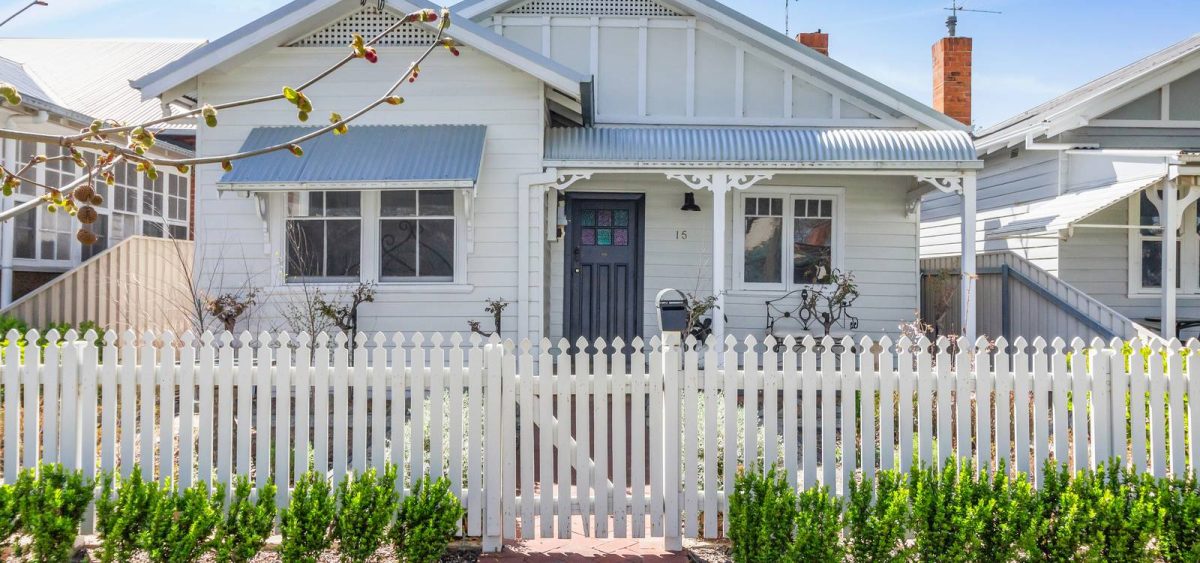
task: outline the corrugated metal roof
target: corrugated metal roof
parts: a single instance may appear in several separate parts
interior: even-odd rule
[[[26,38],[2,38],[0,42],[0,55],[17,63],[36,79],[47,98],[34,93],[36,97],[93,118],[113,119],[133,123],[154,119],[163,116],[159,100],[142,100],[140,93],[129,84],[130,79],[139,77],[176,59],[203,43],[198,41]],[[194,128],[194,121],[186,120],[171,127]]]
[[[641,163],[762,163],[788,165],[803,165],[807,163],[926,162],[952,163],[977,162],[970,137],[965,131],[925,131],[870,129],[767,128],[693,128],[689,127],[615,128],[551,128],[546,137],[546,161],[559,161]]]
[[[29,95],[44,101],[52,102],[55,98],[30,70],[21,63],[0,56],[0,80],[13,85],[23,97]]]
[[[1165,176],[1149,176],[1120,181],[1101,187],[1067,193],[1056,197],[1031,204],[1026,212],[1016,216],[998,228],[992,229],[987,233],[987,238],[1005,238],[1049,234],[1056,234],[1129,197],[1162,181]]]
[[[233,170],[224,174],[219,183],[223,188],[246,189],[246,185],[271,185],[369,183],[423,183],[468,187],[476,182],[482,159],[486,127],[479,125],[384,126],[351,126],[345,135],[326,134],[302,143],[305,156],[298,158],[285,149],[236,162]],[[246,151],[284,143],[317,129],[313,127],[254,127],[240,150]]]

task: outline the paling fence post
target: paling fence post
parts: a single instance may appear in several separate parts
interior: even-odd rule
[[[1197,400],[1193,399],[1188,402],[1186,414],[1188,418],[1189,454],[1191,464],[1190,469],[1193,477],[1200,478],[1200,409],[1196,409]],[[1200,361],[1197,361],[1197,353],[1200,349],[1200,343],[1195,339],[1190,339],[1187,344],[1190,353],[1187,365],[1187,385],[1189,397],[1193,398],[1200,397]]]
[[[625,353],[626,344],[621,337],[617,336],[612,341],[612,358],[609,364],[611,374],[609,392],[610,396],[612,428],[610,434],[612,442],[611,451],[612,481],[609,489],[612,493],[611,503],[613,518],[612,537],[621,538],[627,537],[628,515],[629,511],[626,493],[626,473],[630,466],[627,455],[626,408],[627,386],[629,379],[626,375],[627,362]]]
[[[1071,344],[1074,356],[1071,373],[1072,425],[1073,469],[1078,471],[1088,467],[1088,447],[1087,398],[1090,387],[1088,363],[1088,353],[1082,339],[1074,338]]]
[[[61,462],[67,469],[79,469],[80,465],[78,436],[79,428],[79,373],[82,352],[77,332],[71,328],[64,336],[65,343],[61,350],[62,364],[60,446],[62,451]]]
[[[275,357],[275,424],[274,483],[276,487],[276,506],[286,506],[288,501],[291,481],[293,455],[301,455],[292,438],[292,429],[296,426],[292,420],[291,402],[293,397],[292,384],[292,337],[285,331],[277,335],[276,341],[278,345]],[[265,462],[262,470],[269,471]]]
[[[840,427],[841,449],[841,485],[839,489],[844,498],[849,498],[849,482],[853,479],[858,458],[856,445],[857,431],[855,416],[855,401],[859,380],[855,364],[856,358],[853,348],[855,343],[851,337],[846,336],[841,339],[842,350],[839,360],[841,371],[841,423]],[[868,443],[864,435],[864,446]],[[864,362],[863,369],[867,369]]]
[[[1038,336],[1033,343],[1032,363],[1033,367],[1032,375],[1033,405],[1033,441],[1034,459],[1032,468],[1035,473],[1035,485],[1039,487],[1043,484],[1044,477],[1043,472],[1045,462],[1049,457],[1050,436],[1049,427],[1050,423],[1048,405],[1048,395],[1051,384],[1050,373],[1047,368],[1049,359],[1045,350],[1045,340]]]
[[[682,426],[683,435],[683,452],[681,458],[684,467],[683,492],[684,496],[683,503],[683,533],[688,537],[695,538],[698,533],[698,514],[700,507],[698,488],[698,436],[701,428],[698,417],[698,406],[699,372],[698,367],[699,355],[696,349],[697,340],[690,335],[685,341],[683,384],[682,399],[684,415]],[[671,463],[668,457],[666,463]]]
[[[40,462],[39,455],[40,444],[39,413],[40,384],[39,375],[40,370],[39,361],[36,354],[32,354],[33,357],[26,358],[23,364],[23,397],[24,431],[22,468],[36,468]],[[40,336],[36,330],[30,330],[26,337],[26,342],[36,342]]]
[[[821,372],[821,445],[822,485],[832,492],[837,491],[836,432],[836,412],[837,408],[835,399],[839,382],[839,376],[833,352],[834,340],[829,336],[822,337]]]
[[[797,474],[798,461],[797,440],[797,390],[801,377],[797,369],[797,357],[794,338],[790,334],[783,339],[782,404],[783,463],[779,466],[785,474],[789,487],[796,488],[798,479]],[[806,438],[804,456],[805,467],[812,466],[813,471],[812,475],[805,471],[805,489],[813,485],[808,481],[815,478],[816,456],[815,441],[808,440],[810,432],[815,437],[815,424],[809,425],[808,417],[815,419],[815,408],[809,409],[809,394],[815,402],[815,394],[806,389],[805,395],[803,432]],[[770,419],[772,454],[774,453],[776,434],[773,429],[777,423],[775,387],[772,386]],[[805,364],[804,378],[810,382],[815,378],[815,370],[810,371],[811,366]],[[772,381],[779,381],[773,372]],[[774,462],[774,454],[770,459]],[[776,371],[778,366],[772,366]],[[764,470],[770,470],[768,465]],[[811,354],[811,349],[806,347]]]
[[[704,537],[713,538],[717,537],[718,488],[718,477],[717,473],[719,457],[718,432],[718,390],[720,374],[720,366],[716,349],[718,342],[715,337],[710,335],[708,339],[703,376],[704,414],[703,429],[704,442],[703,447],[704,462],[702,482],[703,494],[703,503],[701,511],[704,515],[702,533]],[[688,514],[689,522],[696,518],[698,514]],[[726,366],[727,369],[736,369],[736,363],[732,366]]]
[[[1182,378],[1182,346],[1178,340],[1172,338],[1168,351],[1168,369],[1170,378],[1168,382],[1168,413],[1170,436],[1170,474],[1176,478],[1182,478],[1185,472],[1186,458],[1184,435],[1184,416],[1183,401],[1185,390],[1185,384]]]
[[[994,395],[997,404],[1000,399],[998,394],[992,395],[994,380],[992,371],[993,357],[989,350],[989,343],[987,338],[980,336],[974,345],[975,401],[975,457],[977,470],[990,470],[992,462],[991,432],[992,428],[992,411],[991,406]]]
[[[1125,343],[1122,339],[1114,338],[1110,341],[1108,350],[1108,370],[1110,409],[1109,427],[1105,430],[1110,437],[1111,446],[1109,456],[1122,458],[1124,467],[1129,467],[1131,463],[1128,452],[1126,405],[1129,378],[1126,369],[1124,354],[1120,352]]]
[[[527,339],[522,339],[519,344],[520,355],[518,361],[519,388],[518,393],[520,424],[518,437],[520,458],[520,501],[521,533],[522,539],[531,539],[537,536],[534,524],[535,501],[534,484],[534,385],[533,357],[531,353],[532,342]]]
[[[1030,464],[1029,391],[1030,393],[1029,362],[1027,351],[1027,341],[1022,337],[1017,337],[1014,341],[1010,367],[1013,371],[1012,387],[1013,391],[1013,418],[1014,436],[1013,440],[1014,458],[1014,467],[1016,471],[1036,476],[1036,471],[1031,471]]]
[[[94,344],[97,337],[94,331],[88,330],[81,341],[77,342],[76,349],[79,358],[80,374],[80,417],[79,421],[80,463],[85,479],[93,479],[96,475],[97,465],[96,446],[98,426],[97,421],[98,381],[97,377],[98,365],[97,349]],[[89,506],[85,514],[82,531],[86,534],[93,532],[94,518],[94,506]]]
[[[608,423],[609,373],[606,354],[608,346],[602,337],[595,340],[591,388],[593,400],[592,407],[593,420],[592,424],[593,440],[593,476],[592,480],[594,491],[594,533],[597,538],[609,537],[608,523],[610,482],[608,476]]]
[[[5,353],[3,378],[5,414],[4,419],[4,483],[15,483],[21,467],[19,455],[21,451],[20,438],[19,434],[20,426],[19,418],[21,410],[20,406],[21,370],[22,365],[21,350],[19,346],[20,334],[15,330],[9,330],[6,336],[8,343]]]
[[[744,381],[753,377],[747,371],[743,380],[739,381],[738,374],[738,355],[735,349],[738,341],[730,334],[726,340],[723,365],[724,387],[722,392],[724,405],[724,440],[723,493],[720,504],[720,510],[724,516],[722,531],[727,538],[731,523],[728,508],[728,501],[734,490],[736,469],[738,465],[738,453],[737,400],[739,383],[744,386]],[[746,411],[743,421],[747,429],[756,428],[757,412]],[[747,467],[752,467],[757,451],[743,458]],[[744,350],[746,356],[755,354],[751,345]],[[747,397],[745,404],[752,404]]]
[[[465,442],[463,424],[464,415],[463,394],[464,385],[463,380],[464,369],[463,360],[464,353],[462,347],[463,337],[456,331],[450,337],[448,387],[449,385],[449,399],[448,424],[449,428],[448,455],[448,475],[453,493],[465,503],[465,498],[462,493],[464,471],[462,446]],[[388,380],[395,379],[394,371],[403,371],[404,365],[400,364],[389,373]],[[392,433],[395,435],[395,426]]]
[[[918,339],[916,377],[917,417],[917,454],[909,467],[901,467],[906,471],[913,466],[920,467],[923,463],[935,468],[937,464],[932,452],[933,430],[933,404],[935,389],[935,379],[932,371],[931,362],[930,343],[924,335]]]
[[[555,431],[553,403],[557,396],[555,391],[553,374],[554,360],[550,352],[552,345],[548,338],[542,338],[538,347],[538,412],[537,416],[539,463],[539,482],[540,486],[539,511],[540,537],[549,538],[554,536],[554,455]]]
[[[682,549],[682,538],[680,526],[680,455],[680,432],[695,432],[694,428],[681,427],[673,423],[680,420],[680,388],[679,353],[676,341],[669,337],[663,341],[663,347],[661,367],[664,393],[662,423],[652,428],[652,434],[662,434],[662,485],[664,506],[663,527],[664,545],[667,550],[678,551]],[[694,460],[685,460],[688,464]]]
[[[154,367],[158,384],[159,438],[159,479],[164,482],[170,479],[172,483],[179,483],[174,475],[175,463],[174,447],[175,389],[175,338],[173,332],[166,331],[161,334],[161,355],[158,362]]]
[[[501,424],[489,423],[484,426],[486,447],[484,462],[486,482],[484,486],[485,502],[484,534],[482,540],[482,551],[487,552],[498,552],[502,547],[503,536],[502,509],[501,502],[503,493],[501,489],[503,461],[500,431]],[[503,374],[502,370],[503,352],[498,335],[493,334],[485,347],[486,363],[484,375],[486,382],[486,421],[497,421],[501,419]],[[413,371],[415,375],[419,369],[414,362]],[[415,386],[413,397],[417,397]],[[419,432],[414,427],[414,433]]]
[[[1161,341],[1157,340],[1151,343],[1151,353],[1147,371],[1150,375],[1149,382],[1150,440],[1149,444],[1152,452],[1150,459],[1152,472],[1155,478],[1163,478],[1166,474],[1166,456],[1165,407],[1164,403],[1165,383],[1165,377],[1163,367],[1163,356],[1165,349]]]
[[[580,511],[583,533],[586,538],[592,536],[591,469],[590,447],[591,425],[590,409],[591,371],[590,359],[587,352],[588,343],[582,336],[576,340],[576,351],[574,361],[575,382],[573,390],[575,401],[575,409],[574,413],[576,450],[575,457],[576,496]]]
[[[938,340],[938,345],[935,385],[937,444],[936,459],[928,460],[931,466],[943,468],[953,453],[952,398],[955,382],[951,375],[952,357],[949,353],[950,344],[948,339],[941,336]]]
[[[993,387],[995,399],[995,414],[994,423],[996,456],[995,461],[997,469],[1002,464],[1007,471],[1013,471],[1011,452],[1011,434],[1009,425],[1011,420],[1010,395],[1013,381],[1010,359],[1008,341],[1003,335],[996,342],[996,350],[992,364],[994,368],[995,378]]]
[[[43,428],[41,433],[42,449],[42,461],[46,463],[60,463],[60,450],[58,444],[59,383],[63,369],[60,359],[60,348],[56,346],[47,346],[43,353],[44,357],[40,377],[42,399],[41,403]],[[61,335],[55,328],[47,332],[46,337],[49,342],[59,342]],[[37,403],[33,403],[35,411]],[[27,403],[26,410],[31,407]]]
[[[1052,372],[1053,446],[1055,464],[1060,466],[1068,462],[1069,442],[1067,438],[1069,417],[1068,412],[1068,394],[1070,374],[1066,368],[1067,346],[1063,339],[1056,337],[1051,344],[1053,350],[1052,361]]]
[[[1111,352],[1100,338],[1094,338],[1091,344],[1090,356],[1091,386],[1091,406],[1092,412],[1090,428],[1092,439],[1093,456],[1088,467],[1093,470],[1097,464],[1108,462],[1111,456],[1112,438],[1110,431],[1111,423],[1110,373],[1109,373]]]
[[[962,341],[956,356],[954,373],[955,415],[956,456],[955,463],[961,463],[967,460],[971,459],[972,443],[970,412],[972,389],[972,376],[979,377],[978,371],[973,368],[974,356],[971,352],[974,342]]]
[[[1134,352],[1129,357],[1128,385],[1129,403],[1129,428],[1128,433],[1130,437],[1131,463],[1138,472],[1145,472],[1147,466],[1146,457],[1146,414],[1145,410],[1146,376],[1146,368],[1144,358],[1141,353],[1142,345],[1139,339],[1133,339],[1130,345]]]
[[[666,406],[664,382],[664,370],[669,360],[664,357],[665,353],[662,340],[657,335],[652,337],[649,343],[648,378],[649,407],[647,431],[647,438],[649,449],[649,471],[650,489],[649,514],[652,536],[657,537],[663,536],[665,523],[664,492],[664,457],[666,448],[664,441],[669,433],[665,430],[664,413]],[[672,490],[677,490],[678,482],[671,482]],[[679,413],[675,411],[676,418]]]
[[[195,460],[193,414],[195,410],[195,336],[191,331],[187,331],[180,336],[179,363],[179,438],[178,442],[179,456],[178,478],[181,490],[193,485],[195,475],[194,466]],[[200,432],[205,433],[203,427]]]
[[[558,479],[558,512],[557,535],[558,539],[571,539],[572,499],[571,495],[572,485],[571,464],[569,446],[571,441],[572,399],[574,380],[569,342],[565,339],[559,339],[558,352],[556,360],[557,374],[556,397],[557,407],[557,425],[555,437],[558,451],[557,467]]]
[[[859,423],[861,466],[864,482],[873,482],[875,471],[875,460],[877,448],[881,445],[876,438],[876,392],[880,365],[884,360],[885,348],[877,357],[874,350],[875,344],[870,337],[862,336],[859,343],[860,385],[861,417]]]
[[[885,335],[879,340],[878,345],[880,349],[879,358],[879,367],[877,380],[879,403],[879,469],[887,471],[896,469],[895,460],[895,431],[894,427],[895,407],[893,400],[896,388],[895,347],[890,338]]]
[[[137,464],[141,469],[143,477],[148,480],[155,480],[155,465],[154,461],[155,441],[155,415],[157,400],[156,388],[158,383],[156,375],[157,357],[155,346],[155,334],[150,331],[145,331],[141,339],[140,362],[138,366],[139,377],[140,421],[140,457]],[[162,484],[164,476],[160,476],[156,479]]]
[[[914,364],[913,351],[914,345],[918,350],[918,356],[923,348],[928,345],[928,339],[922,334],[915,345],[907,336],[902,336],[897,343],[896,359],[897,365],[896,373],[897,405],[897,444],[899,451],[898,471],[906,474],[911,468],[914,457],[914,446],[912,435],[914,425],[913,420],[914,414],[913,405],[914,387],[916,380],[914,373]]]
[[[646,409],[646,357],[643,351],[644,343],[640,337],[635,337],[630,344],[630,433],[630,467],[631,503],[632,537],[639,538],[645,537],[646,525],[646,494],[648,460],[646,454],[646,432],[647,428]]]

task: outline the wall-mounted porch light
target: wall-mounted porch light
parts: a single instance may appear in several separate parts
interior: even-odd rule
[[[701,208],[696,204],[695,200],[694,193],[689,191],[685,193],[684,203],[680,209],[683,211],[701,211]]]

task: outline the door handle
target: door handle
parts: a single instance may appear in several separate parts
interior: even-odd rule
[[[574,271],[577,274],[581,272],[580,264],[581,256],[581,250],[578,246],[573,249],[573,253]]]

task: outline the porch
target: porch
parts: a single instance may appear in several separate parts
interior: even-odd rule
[[[853,274],[861,295],[849,313],[858,319],[856,326],[845,319],[835,325],[833,335],[893,333],[919,309],[919,200],[934,189],[961,195],[964,215],[973,213],[975,169],[979,167],[966,134],[926,131],[783,129],[606,129],[549,129],[545,162],[548,172],[523,184],[544,207],[545,241],[533,263],[542,265],[547,297],[541,334],[553,341],[620,337],[625,341],[658,333],[655,296],[668,287],[701,297],[715,296],[717,314],[712,316],[712,332],[719,344],[727,336],[764,338],[768,333],[768,301],[786,298],[777,304],[775,337],[825,334],[820,323],[804,323],[780,313],[795,308],[802,289],[823,289],[826,275],[835,271]],[[962,264],[963,295],[972,295],[974,261]],[[963,331],[973,339],[975,322],[971,308],[964,307]],[[974,247],[975,230],[963,229],[964,248]],[[538,336],[528,324],[519,335]],[[531,312],[518,310],[519,322]]]

